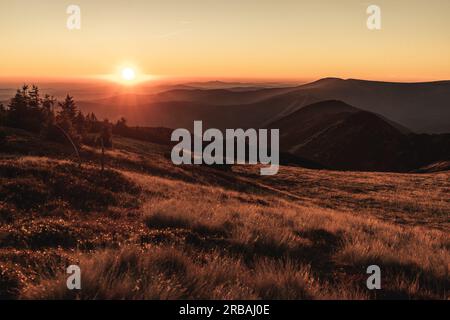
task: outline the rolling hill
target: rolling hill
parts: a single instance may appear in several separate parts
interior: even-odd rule
[[[293,94],[307,94],[322,100],[339,100],[358,107],[364,110],[379,114],[404,126],[418,133],[441,133],[450,132],[450,81],[444,81],[417,83],[399,83],[372,81],[352,79],[345,80],[336,78],[326,78],[300,87]]]
[[[340,101],[331,100],[312,104],[268,125],[269,128],[280,128],[280,146],[281,150],[315,161],[329,168],[346,170],[383,171],[392,171],[403,172],[413,170],[437,161],[450,159],[450,135],[419,135],[409,132],[403,127],[376,114],[359,109]]]

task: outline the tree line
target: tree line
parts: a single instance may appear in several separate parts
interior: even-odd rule
[[[67,139],[66,134],[77,145],[83,144],[96,145],[102,140],[105,147],[112,147],[112,132],[113,126],[107,118],[100,122],[94,113],[83,114],[78,108],[75,101],[72,96],[67,95],[63,101],[59,102],[52,96],[47,94],[42,97],[39,88],[35,85],[23,85],[16,93],[7,106],[0,104],[0,125],[23,129],[41,135],[43,138],[57,142],[66,142]],[[122,126],[126,123],[126,119],[121,119],[120,125]]]

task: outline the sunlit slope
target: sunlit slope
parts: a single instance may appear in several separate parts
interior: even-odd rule
[[[167,156],[170,148],[151,143],[116,137],[113,150],[106,151],[106,171],[100,172],[100,150],[85,146],[80,154],[84,160],[81,168],[74,162],[69,148],[47,143],[22,131],[8,129],[0,161],[0,296],[12,298],[79,298],[84,299],[157,298],[268,298],[295,299],[348,298],[449,298],[446,289],[449,285],[448,216],[450,204],[445,196],[449,188],[449,173],[423,174],[392,174],[321,171],[281,166],[279,175],[261,178],[256,167],[236,166],[229,172],[201,166],[174,167]],[[80,264],[86,275],[82,291],[76,295],[65,288],[65,267],[72,263]],[[383,289],[375,293],[367,291],[365,285],[365,268],[370,264],[379,264],[386,274]]]

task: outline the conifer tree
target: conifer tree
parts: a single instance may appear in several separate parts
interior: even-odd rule
[[[73,124],[78,111],[74,100],[72,96],[68,95],[67,95],[65,99],[62,103],[59,103],[61,110],[58,114],[69,119],[72,123]]]

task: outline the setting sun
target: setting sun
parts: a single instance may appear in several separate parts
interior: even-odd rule
[[[136,75],[135,71],[131,68],[127,67],[129,68],[126,68],[122,69],[121,76],[122,74],[122,79],[126,81],[131,81],[135,79]]]
[[[147,81],[154,80],[157,78],[156,76],[143,73],[139,67],[132,63],[118,64],[116,68],[114,73],[110,74],[98,75],[97,78],[100,78],[115,82],[126,86],[130,86],[138,84]]]

